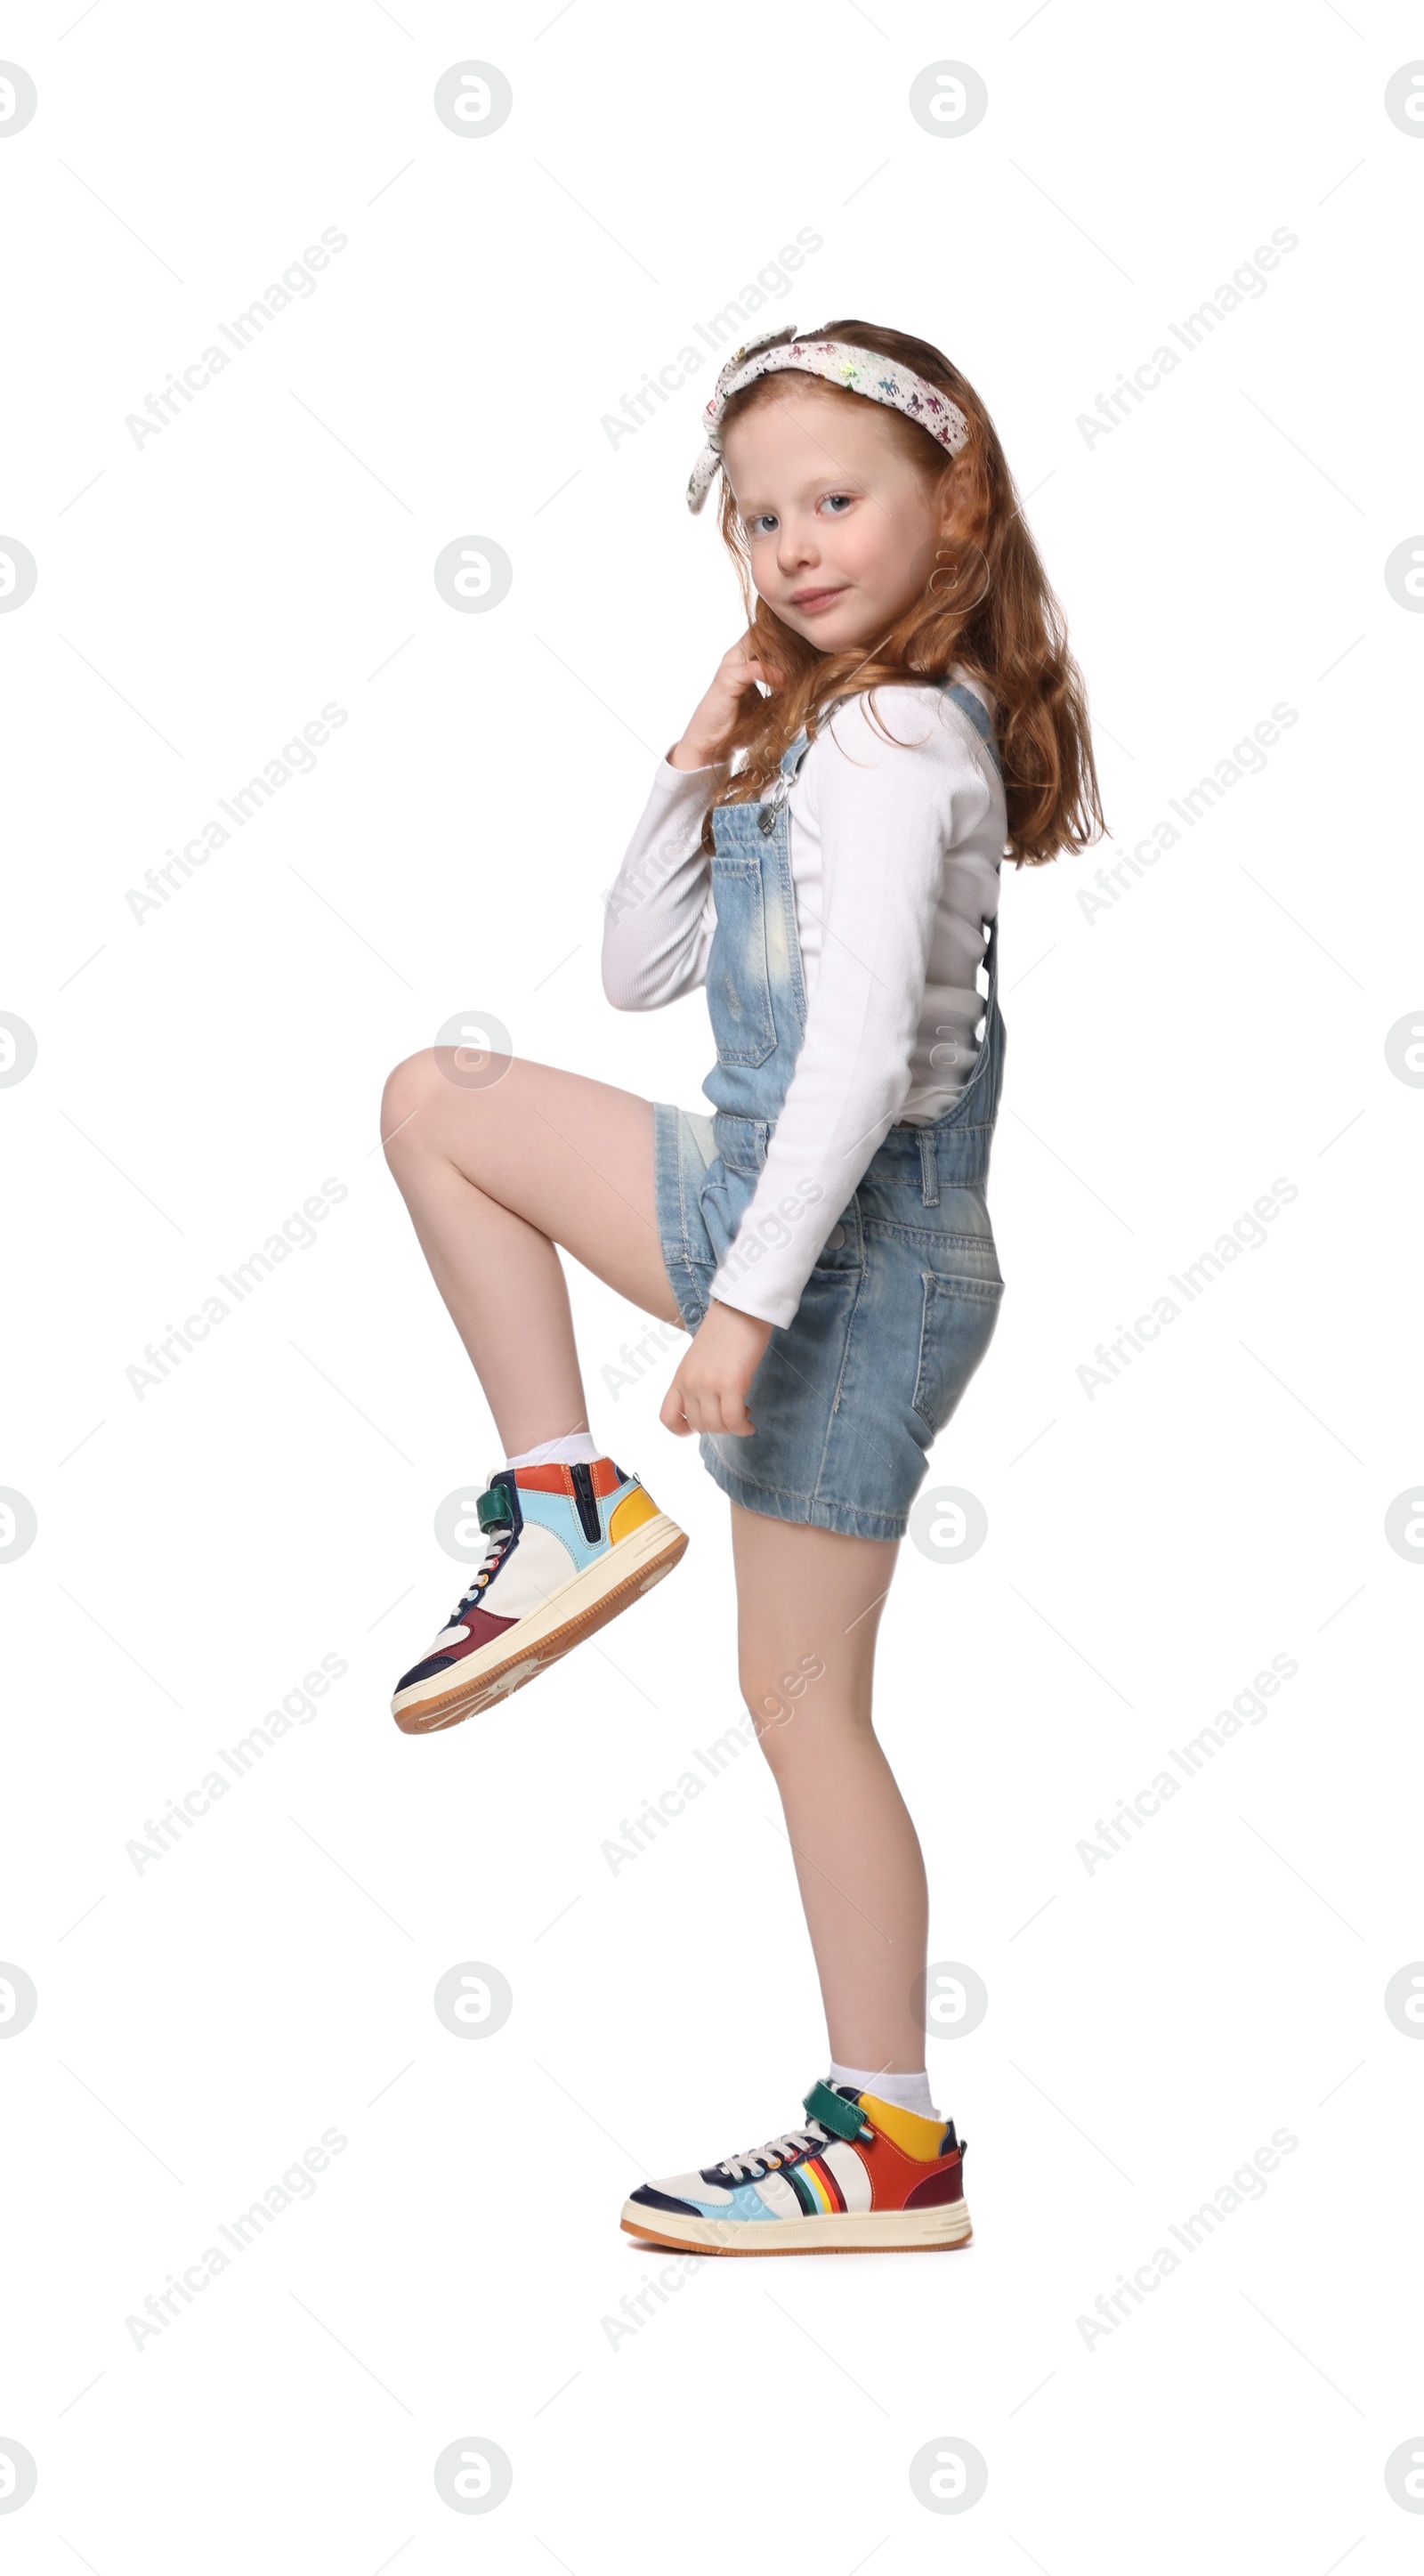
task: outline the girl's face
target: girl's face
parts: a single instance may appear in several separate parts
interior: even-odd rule
[[[933,568],[940,530],[932,479],[908,456],[887,424],[884,408],[862,398],[849,402],[814,383],[800,382],[736,420],[724,436],[723,460],[747,539],[756,591],[778,617],[822,654],[871,645],[921,598]]]

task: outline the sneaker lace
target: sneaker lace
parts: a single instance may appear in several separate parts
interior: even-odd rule
[[[715,2170],[739,2181],[745,2174],[757,2180],[765,2169],[772,2170],[830,2142],[830,2135],[818,2120],[810,2119],[802,2127],[790,2130],[760,2146],[742,2151],[723,2160]]]
[[[469,1584],[451,1616],[450,1625],[458,1624],[464,1613],[477,1604],[481,1594],[492,1579],[512,1538],[512,1530],[506,1530],[492,1538]]]

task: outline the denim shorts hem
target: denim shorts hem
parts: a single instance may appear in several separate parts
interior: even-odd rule
[[[654,1103],[654,1182],[656,1219],[665,1267],[686,1329],[694,1334],[707,1313],[714,1265],[695,1262],[690,1247],[702,1234],[698,1189],[713,1156],[711,1121],[680,1110],[675,1104]]]
[[[888,1514],[834,1500],[793,1493],[766,1486],[730,1471],[705,1435],[700,1440],[702,1462],[715,1483],[732,1500],[748,1510],[778,1520],[860,1538],[891,1541],[904,1538],[909,1516]]]

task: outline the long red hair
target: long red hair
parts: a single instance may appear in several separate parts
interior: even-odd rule
[[[782,756],[804,727],[814,736],[833,700],[885,685],[941,676],[957,663],[982,685],[992,705],[1007,802],[1008,855],[1018,864],[1044,864],[1062,851],[1078,852],[1102,834],[1104,826],[1081,674],[1068,648],[1065,621],[1029,533],[997,433],[978,394],[937,348],[917,338],[854,319],[840,319],[809,335],[788,329],[767,342],[768,347],[807,337],[842,341],[894,359],[948,392],[970,423],[969,441],[952,459],[920,425],[888,406],[880,417],[937,487],[941,531],[935,566],[920,600],[868,650],[821,653],[784,624],[753,590],[748,549],[729,482],[722,476],[721,532],[737,570],[749,624],[749,650],[779,670],[781,682],[766,698],[750,690],[719,752],[737,766],[716,802],[753,801],[775,776]],[[727,401],[722,431],[753,408],[807,382],[838,403],[863,403],[866,398],[789,370],[760,378]],[[703,841],[711,845],[710,810]]]

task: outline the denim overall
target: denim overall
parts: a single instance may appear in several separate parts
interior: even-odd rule
[[[702,1435],[702,1461],[725,1493],[755,1512],[862,1537],[900,1538],[935,1436],[945,1427],[993,1335],[1003,1288],[985,1194],[1003,1068],[1006,1035],[997,997],[998,920],[989,925],[984,1036],[966,1087],[936,1123],[893,1127],[871,1160],[851,1202],[828,1227],[825,1208],[784,1200],[772,1227],[809,1225],[825,1234],[792,1324],[774,1330],[747,1399],[754,1435]],[[730,1249],[753,1194],[804,1036],[807,1004],[790,859],[787,799],[810,740],[804,731],[787,752],[769,797],[715,809],[711,871],[716,920],[705,983],[718,1061],[704,1084],[713,1118],[655,1103],[655,1162],[659,1226],[668,1272],[689,1331],[704,1318],[714,1273]],[[947,692],[975,726],[998,768],[989,719],[974,692],[955,684]],[[743,1243],[737,1252],[754,1284],[757,1247]]]

